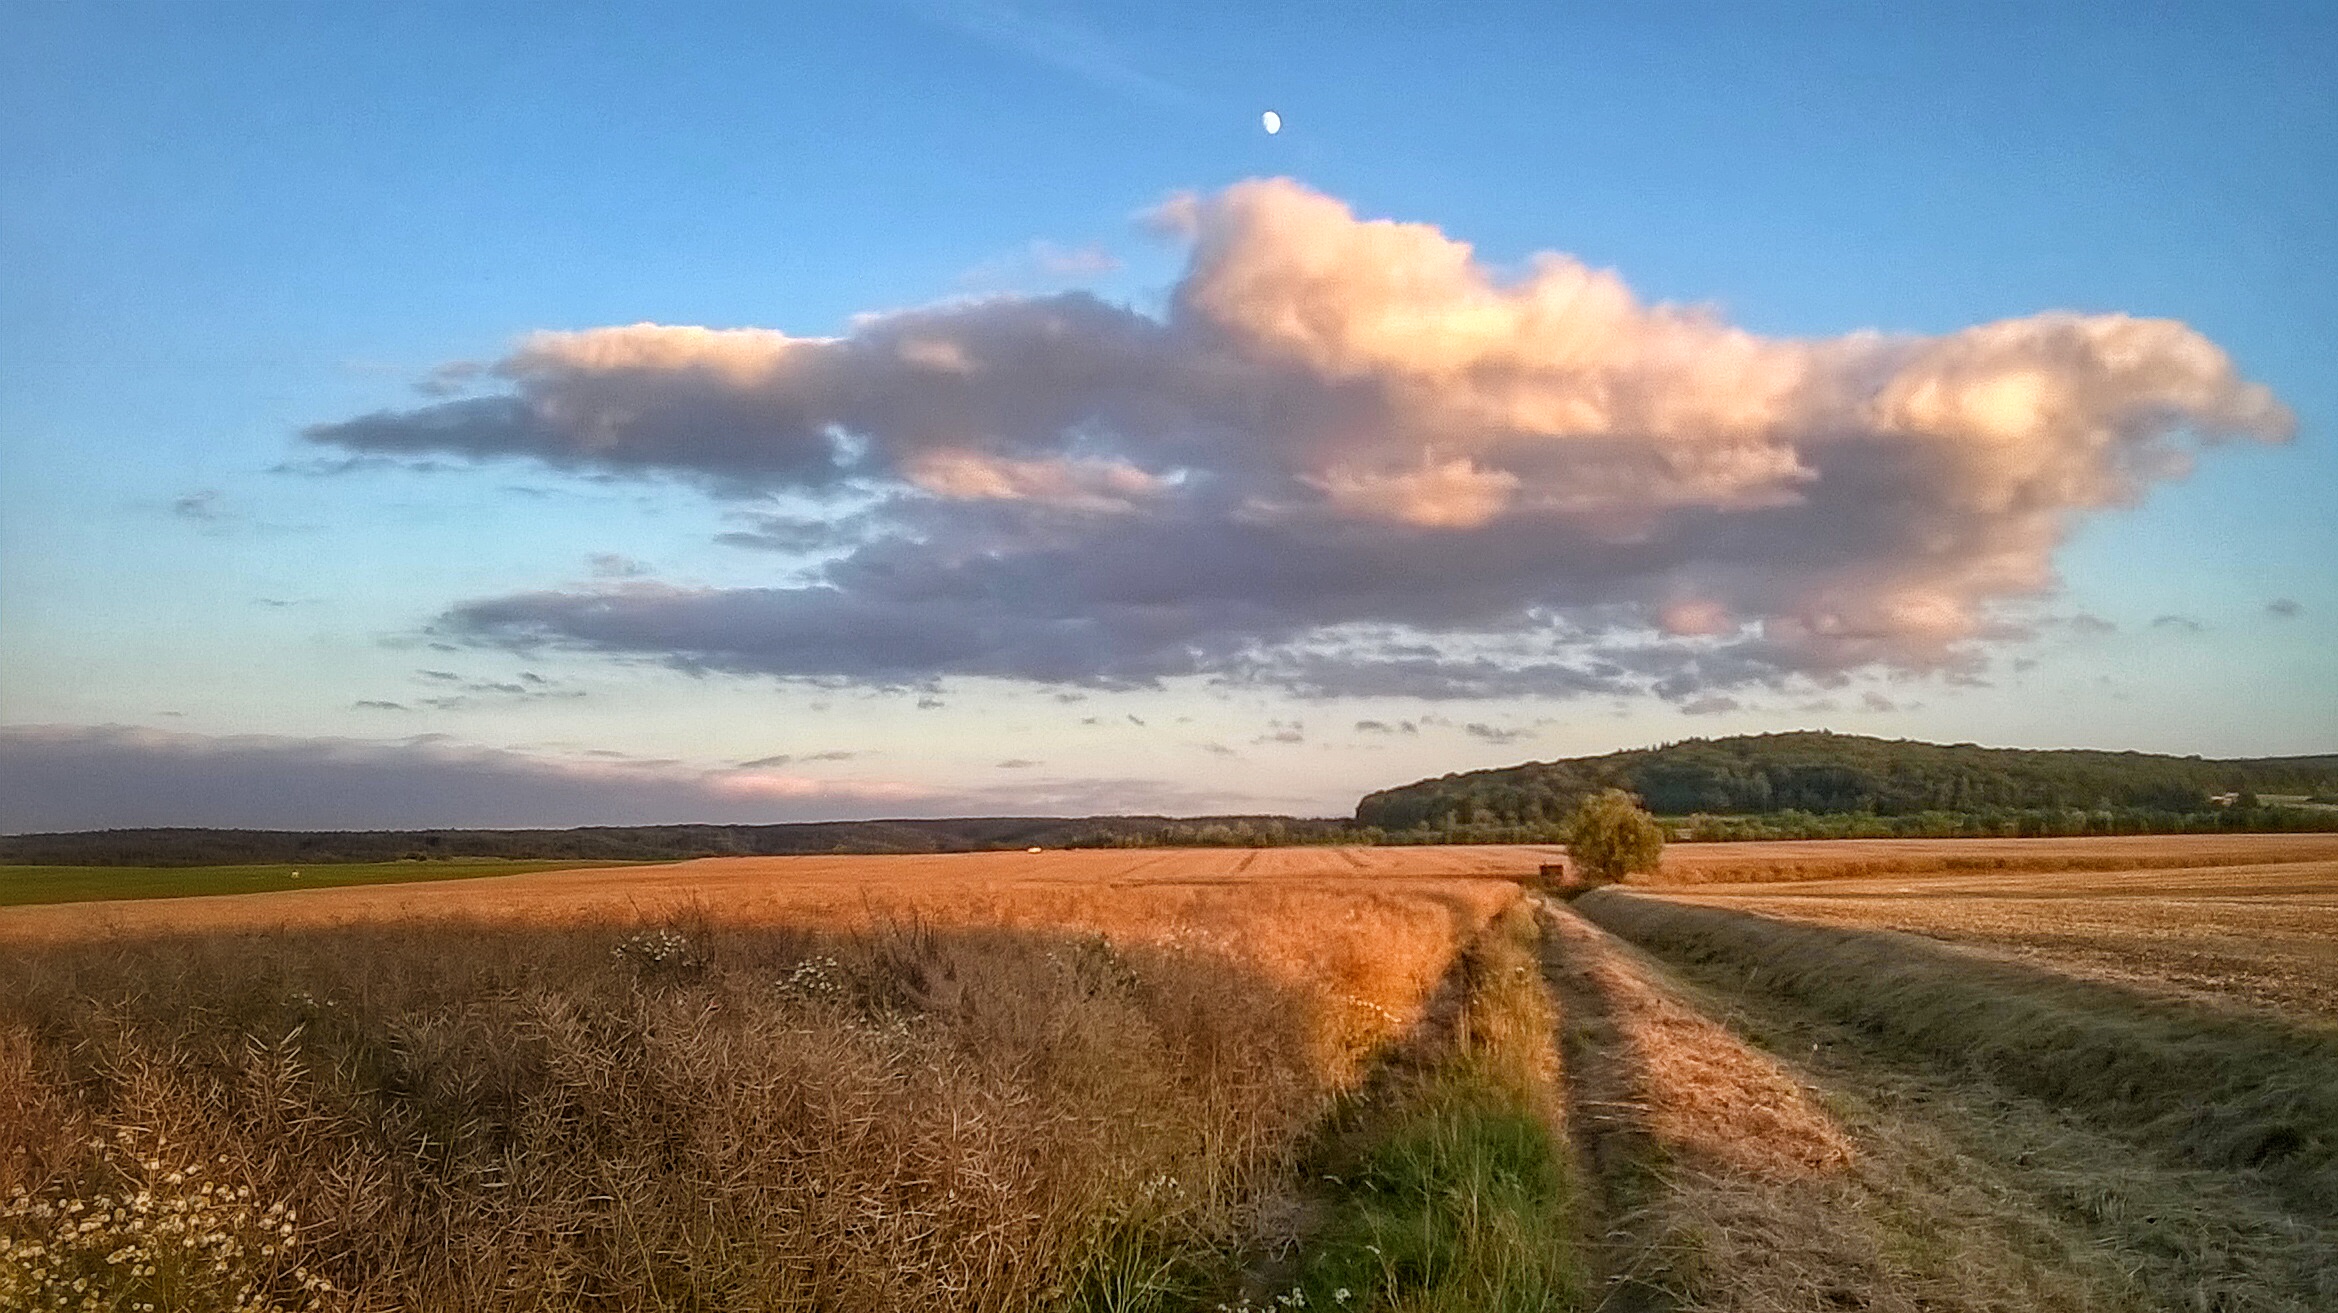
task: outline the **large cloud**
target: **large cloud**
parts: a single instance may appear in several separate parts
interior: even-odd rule
[[[494,368],[504,392],[314,428],[311,439],[364,453],[445,452],[698,479],[724,494],[832,495],[854,508],[825,540],[796,518],[729,539],[826,551],[810,584],[719,591],[634,583],[483,599],[454,608],[443,627],[478,640],[656,655],[701,668],[897,683],[961,674],[1112,686],[1191,674],[1265,681],[1313,693],[1400,691],[1427,695],[1700,689],[1868,667],[1921,670],[1970,665],[1980,642],[2009,632],[2008,604],[2052,589],[2054,550],[2081,516],[2134,502],[2208,442],[2287,437],[2289,414],[2200,334],[2175,321],[2054,312],[1928,337],[1758,338],[1701,309],[1642,305],[1617,276],[1550,253],[1506,279],[1432,226],[1358,220],[1343,204],[1284,179],[1173,202],[1159,217],[1191,241],[1191,259],[1162,319],[1077,294],[976,301],[866,317],[837,339],[649,324],[534,335]]]
[[[899,781],[821,778],[784,769],[781,757],[721,768],[607,755],[556,757],[467,745],[431,736],[389,741],[259,735],[211,736],[116,726],[0,726],[0,833],[156,826],[313,829],[492,827],[681,823],[757,823],[845,818],[1199,811],[1254,801],[1141,780],[1034,779],[1008,788],[946,790]]]

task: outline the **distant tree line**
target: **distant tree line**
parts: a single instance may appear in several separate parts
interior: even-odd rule
[[[288,831],[176,828],[0,836],[0,862],[15,864],[177,866],[491,858],[547,860],[666,861],[699,857],[825,854],[919,854],[1027,848],[1195,846],[1256,847],[1358,842],[1348,820],[1255,815],[1207,817],[967,818],[773,824],[596,827],[556,830]]]
[[[2338,793],[2338,756],[2224,760],[2131,753],[1995,749],[1811,732],[1714,739],[1440,777],[1368,795],[1357,807],[1356,822],[1396,835],[1443,833],[1553,835],[1582,800],[1608,788],[1624,788],[1657,814],[1678,819],[1688,838],[2128,833],[2229,829],[2338,829],[2338,811],[2248,804],[2266,794],[2313,799]]]
[[[1445,776],[1368,795],[1350,820],[1263,815],[948,818],[775,824],[594,827],[559,830],[282,831],[156,828],[0,837],[0,863],[171,866],[489,858],[614,861],[832,853],[938,853],[1027,848],[1270,847],[1315,844],[1564,843],[1569,819],[1584,800],[1612,787],[1630,793],[1663,819],[1672,838],[1689,840],[2121,834],[2338,829],[2338,756],[2222,760],[2130,753],[1993,749],[1822,733],[1792,733],[1682,742],[1646,749]]]

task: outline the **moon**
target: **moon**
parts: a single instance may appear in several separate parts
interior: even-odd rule
[[[1279,133],[1282,126],[1281,116],[1273,110],[1268,110],[1263,113],[1261,117],[1262,126],[1267,134],[1272,135]]]

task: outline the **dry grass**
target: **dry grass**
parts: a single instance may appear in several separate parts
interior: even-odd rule
[[[1601,1064],[1620,1070],[1630,1093],[1605,1107],[1623,1115],[1670,1158],[1780,1181],[1839,1171],[1851,1162],[1852,1147],[1832,1122],[1772,1060],[1749,1047],[1669,989],[1622,944],[1561,906],[1544,909],[1552,972],[1566,984],[1566,993],[1602,1022]]]
[[[2338,1034],[2236,1010],[2189,1006],[1891,932],[1847,930],[1605,890],[1578,903],[1598,923],[1674,961],[1700,965],[1728,979],[1733,989],[1765,993],[1846,1024],[1879,1050],[1931,1062],[2042,1100],[2179,1163],[2228,1172],[2320,1227],[2338,1216]]]
[[[2172,1167],[2138,1155],[2133,1145],[2042,1104],[1957,1075],[1928,1077],[1877,1063],[1858,1033],[1760,995],[1741,994],[1735,973],[1700,969],[1698,982],[1727,991],[1713,995],[1562,912],[1554,926],[1552,967],[1570,1006],[1570,1054],[1587,1146],[1610,1198],[1608,1309],[1740,1310],[1744,1313],[1849,1308],[2016,1313],[2124,1309],[2306,1312],[2338,1296],[2338,1248],[2327,1233],[2271,1207],[2223,1172]],[[1796,1108],[1775,1154],[1713,1153],[1710,1142],[1730,1136],[1730,1106],[1791,1091]],[[1659,1139],[1655,1089],[1713,1111],[1700,1134]],[[1825,1170],[1808,1171],[1794,1145],[1814,1135],[1854,1150]],[[1635,1045],[1631,1032],[1646,1029],[1659,1037]]]
[[[1795,896],[1714,898],[1717,904],[1770,916],[1859,928],[1898,930],[1994,952],[2059,972],[2168,996],[2215,1004],[2239,1004],[2283,1013],[2301,1024],[2338,1025],[2338,894],[2326,902],[2292,897],[2078,897],[1881,896],[1835,897],[1796,892]],[[2325,869],[2330,883],[2338,886],[2338,866]]]
[[[1856,1208],[1881,1222],[1895,1293],[1925,1309],[2049,1310],[2152,1309],[2233,1313],[2312,1313],[2338,1306],[2338,1234],[2292,1217],[2225,1172],[2171,1165],[2078,1117],[1960,1073],[1880,1060],[1859,1033],[1764,997],[1730,992],[1732,1025],[1773,1052],[1794,1055],[1792,1069],[1823,1087],[1826,1103],[1861,1147]],[[1726,986],[1725,974],[1698,973],[1698,981]]]
[[[1560,850],[1534,847],[1458,846],[1429,848],[1161,849],[892,856],[721,858],[616,869],[560,871],[451,882],[303,890],[261,894],[0,908],[0,942],[81,941],[95,935],[485,921],[540,925],[652,919],[712,906],[728,924],[865,925],[872,911],[910,911],[945,920],[1053,923],[1065,913],[1131,920],[1121,895],[1268,889],[1339,896],[1365,888],[1476,884],[1486,879],[1525,880]],[[1174,899],[1150,905],[1175,909]]]
[[[1458,949],[1518,894],[1506,882],[1400,878],[1345,888],[1255,877],[1195,883],[966,882],[945,891],[911,878],[809,897],[751,899],[714,917],[688,884],[615,917],[606,890],[544,910],[471,902],[421,923],[64,938],[48,920],[0,964],[0,1185],[85,1203],[141,1185],[94,1143],[127,1128],[169,1165],[205,1164],[215,1180],[296,1211],[298,1251],[341,1293],[290,1291],[285,1305],[376,1309],[1144,1309],[1206,1290],[1221,1259],[1243,1246],[1322,1113],[1421,1012]]]
[[[1573,1119],[1585,1158],[1601,1185],[1606,1215],[1599,1252],[1605,1272],[1600,1309],[1778,1311],[1910,1307],[1895,1292],[1906,1282],[1883,1261],[1884,1241],[1875,1224],[1852,1207],[1858,1152],[1836,1122],[1782,1066],[1710,1019],[1653,965],[1561,905],[1547,908],[1547,970],[1565,1017]]]
[[[1660,872],[1633,882],[1650,887],[1871,879],[1886,877],[2044,873],[2049,874],[2162,871],[2196,868],[2338,862],[2338,834],[2194,835],[1997,839],[1828,840],[1675,844],[1667,848]]]

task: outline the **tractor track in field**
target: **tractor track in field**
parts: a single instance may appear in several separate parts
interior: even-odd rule
[[[2053,1100],[2005,1088],[1962,1066],[1921,1060],[1798,1000],[1751,985],[1745,972],[1680,958],[1659,939],[1629,944],[1593,922],[1610,920],[1594,898],[1589,919],[1564,904],[1546,906],[1545,977],[1561,1008],[1571,1133],[1599,1216],[1586,1224],[1586,1249],[1603,1275],[1595,1308],[1614,1313],[1801,1310],[2220,1310],[2224,1313],[2294,1313],[2338,1306],[2338,1235],[2291,1190],[2275,1190],[2258,1176],[2155,1151]]]

